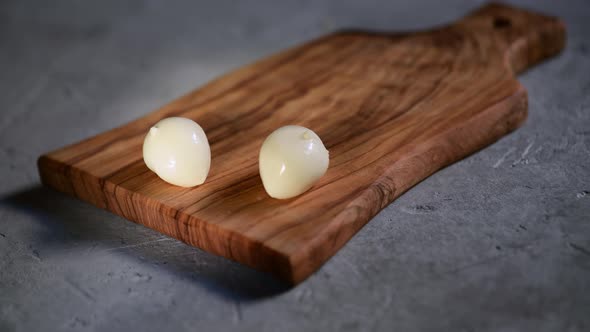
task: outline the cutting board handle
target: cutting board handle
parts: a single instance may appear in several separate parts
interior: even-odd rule
[[[472,30],[487,31],[486,35],[491,35],[495,42],[504,54],[507,63],[515,73],[521,72],[537,63],[558,53],[564,48],[566,39],[566,31],[564,23],[556,18],[544,15],[498,3],[491,3],[477,10],[453,25]]]

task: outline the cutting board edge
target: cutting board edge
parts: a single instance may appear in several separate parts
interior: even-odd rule
[[[258,270],[271,274],[288,283],[294,285],[292,278],[293,268],[288,256],[274,249],[255,239],[250,238],[217,224],[210,224],[195,217],[149,197],[139,196],[144,202],[141,206],[136,206],[133,196],[138,196],[136,193],[106,180],[103,182],[96,176],[87,171],[68,165],[48,153],[39,157],[37,162],[40,179],[43,185],[115,214],[123,218],[180,241],[186,244],[205,251],[237,262]],[[219,233],[224,232],[228,235],[215,237],[216,241],[204,245],[199,241],[207,240],[207,236],[187,236],[180,232],[175,232],[159,226],[166,224],[149,221],[150,217],[162,218],[176,223],[172,229],[179,230],[178,224],[186,220],[186,224],[190,224],[193,231],[206,233],[210,232]],[[258,245],[257,256],[247,259],[235,257],[233,253],[245,252],[243,247],[250,247]],[[73,175],[86,184],[85,188],[77,187],[71,179]],[[219,238],[230,239],[224,245],[220,246]],[[132,209],[122,207],[130,205],[127,197],[131,199]],[[136,209],[142,209],[142,213],[138,214],[131,212]],[[150,211],[150,207],[158,207],[155,211]],[[106,190],[108,186],[112,190]]]

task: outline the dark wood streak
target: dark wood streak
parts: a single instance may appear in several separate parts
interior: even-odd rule
[[[236,191],[234,187],[247,182],[254,179],[258,177],[258,174],[254,174],[240,179],[229,184],[222,188],[216,189],[212,191],[206,196],[201,199],[189,204],[182,208],[177,209],[180,211],[183,211],[189,209],[194,206],[199,204],[204,199],[213,197],[217,194],[228,191],[232,194],[226,196],[222,196],[219,198],[227,199],[232,198],[241,194],[241,191]],[[201,211],[208,208],[210,206],[206,206],[196,210],[191,210],[191,214],[196,214]],[[250,186],[243,189],[246,190],[252,186]]]
[[[449,26],[423,32],[397,34],[362,32],[340,32],[289,50],[230,73],[136,121],[40,157],[38,163],[41,179],[46,184],[190,244],[276,275],[292,283],[301,282],[316,270],[377,213],[405,191],[439,169],[488,145],[519,126],[525,120],[527,107],[526,90],[513,78],[515,73],[559,52],[565,44],[565,29],[561,22],[553,18],[492,3]],[[330,150],[332,162],[326,175],[307,193],[289,200],[273,200],[265,194],[256,166],[258,149],[265,137],[276,128],[288,124],[301,124],[319,133]],[[159,119],[174,115],[185,116],[199,121],[210,137],[213,158],[209,181],[195,188],[180,188],[166,184],[144,166],[141,156],[142,135]],[[503,24],[494,23],[502,16]]]

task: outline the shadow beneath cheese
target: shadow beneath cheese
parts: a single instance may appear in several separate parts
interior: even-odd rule
[[[140,264],[152,264],[183,279],[193,280],[206,288],[228,299],[246,301],[270,297],[288,291],[291,287],[267,274],[252,269],[221,257],[213,255],[134,223],[48,188],[40,185],[0,198],[0,204],[32,215],[40,223],[39,234],[35,234],[36,241],[44,241],[43,246],[63,250],[91,250],[93,255],[127,255]],[[90,242],[81,246],[83,241]],[[92,260],[88,259],[88,264],[92,264]]]

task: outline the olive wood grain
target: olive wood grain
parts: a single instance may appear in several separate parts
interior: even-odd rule
[[[498,4],[492,4],[479,9],[456,23],[429,31],[397,34],[354,31],[339,32],[285,51],[230,73],[140,119],[40,157],[38,163],[42,183],[165,234],[208,251],[274,274],[291,283],[299,283],[315,271],[377,213],[405,191],[436,171],[492,143],[516,128],[526,119],[528,94],[515,78],[515,74],[560,51],[565,44],[565,27],[558,19]],[[258,172],[258,152],[264,138],[277,128],[288,124],[302,125],[317,132],[329,150],[331,159],[328,173],[308,192],[291,200],[274,200],[265,193]],[[165,183],[147,168],[142,159],[142,141],[151,125],[168,116],[184,116],[196,120],[208,134],[212,155],[211,171],[205,184],[194,188],[180,188]]]

